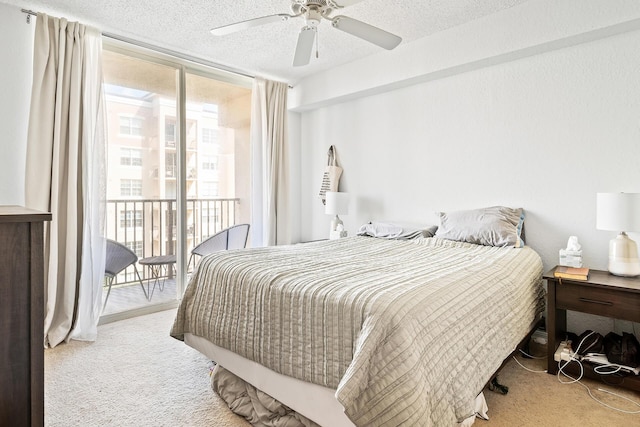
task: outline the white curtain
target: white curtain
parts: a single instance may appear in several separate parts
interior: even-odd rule
[[[289,172],[287,149],[287,94],[288,88],[286,84],[255,77],[253,85],[251,127],[252,167],[252,246],[269,246],[291,243],[290,233]]]
[[[97,30],[81,24],[39,14],[37,18],[34,47],[33,82],[28,134],[25,199],[27,207],[52,212],[52,221],[45,229],[45,345],[52,347],[68,339],[95,340],[101,305],[102,282],[104,273],[105,150],[104,103],[102,88],[101,34]]]

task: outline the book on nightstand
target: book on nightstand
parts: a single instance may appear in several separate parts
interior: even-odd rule
[[[563,266],[557,266],[554,272],[554,277],[558,278],[562,278],[574,280],[588,280],[589,268],[579,268]]]

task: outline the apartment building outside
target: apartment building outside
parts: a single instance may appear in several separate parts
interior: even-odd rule
[[[177,203],[179,142],[175,99],[155,92],[112,84],[105,84],[108,134],[107,177],[107,237],[121,242],[129,247],[141,258],[175,253],[177,237]],[[250,89],[236,87],[193,75],[194,86],[201,92],[186,103],[186,179],[187,209],[185,213],[187,225],[187,249],[191,249],[205,238],[233,224],[249,221],[250,213],[249,196],[249,159]],[[124,281],[134,280],[130,272]],[[210,95],[201,89],[208,86]]]

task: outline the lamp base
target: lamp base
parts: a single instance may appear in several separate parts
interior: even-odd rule
[[[347,231],[339,231],[335,230],[337,231],[332,231],[331,230],[329,239],[331,240],[338,239],[342,238],[347,237]]]
[[[616,238],[611,240],[609,246],[609,272],[614,275],[626,277],[634,277],[640,275],[640,260],[638,257],[637,245],[635,241],[629,238],[625,232],[621,232]]]
[[[332,219],[330,227],[330,232],[329,239],[331,240],[343,237],[346,237],[346,231],[344,231],[344,226],[342,221],[336,213],[334,218]]]

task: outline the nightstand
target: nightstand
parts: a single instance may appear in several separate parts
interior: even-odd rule
[[[569,310],[636,322],[640,322],[640,278],[628,278],[611,275],[608,271],[590,270],[588,280],[582,281],[554,278],[555,267],[543,275],[548,285],[547,300],[548,366],[547,371],[551,374],[556,374],[558,370],[558,364],[554,359],[554,354],[560,341],[564,339],[564,335],[567,330],[566,311]],[[640,391],[640,377],[634,376],[628,376],[620,379],[620,386]],[[600,379],[599,375],[594,373],[585,363],[585,377],[596,379]],[[576,366],[573,362],[569,367]],[[573,331],[579,333],[583,331]]]

